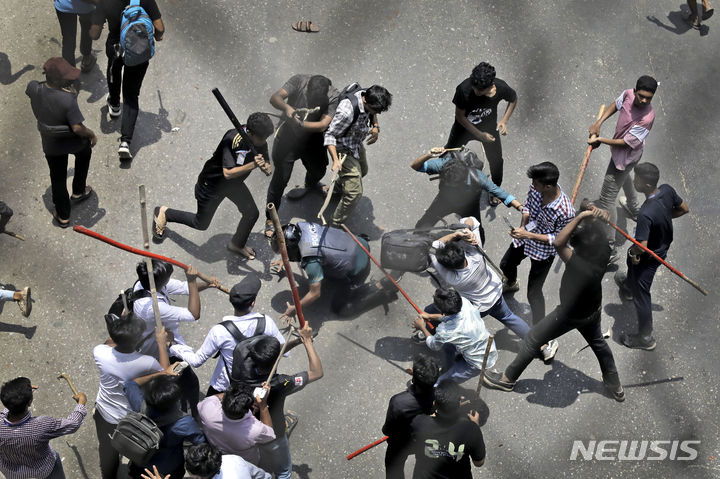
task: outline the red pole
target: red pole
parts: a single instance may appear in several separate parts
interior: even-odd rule
[[[643,245],[624,231],[611,221],[607,221],[611,226],[636,245],[641,248],[674,273],[687,282],[701,293],[706,296],[708,295],[707,291],[695,282],[661,258],[651,250]]]
[[[132,247],[116,241],[96,232],[79,225],[74,225],[73,230],[77,232],[91,237],[115,247],[129,252],[138,255],[167,262],[186,270],[188,269],[188,266],[176,260],[144,250]],[[205,282],[210,283],[211,279],[200,273],[197,275]],[[226,287],[221,285],[218,289],[219,289],[229,295],[229,289]]]
[[[571,204],[574,204],[585,172],[589,161],[590,155],[593,149],[592,145],[587,145],[586,152],[583,161],[581,165],[581,168],[575,183],[570,200],[571,200]],[[604,113],[605,105],[603,104],[600,109],[596,118],[596,121],[600,119]],[[594,134],[591,138],[592,139],[597,137]]]
[[[352,459],[358,455],[384,442],[389,438],[388,436],[384,436],[384,437],[372,443],[367,445],[356,451],[350,454],[346,457],[347,461]]]

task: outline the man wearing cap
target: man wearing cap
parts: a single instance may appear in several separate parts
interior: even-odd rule
[[[54,208],[53,217],[59,226],[65,228],[70,225],[71,200],[77,202],[87,199],[92,194],[92,189],[86,182],[92,152],[91,148],[97,143],[97,138],[93,131],[83,125],[84,118],[79,109],[76,90],[72,84],[80,76],[80,70],[72,66],[62,56],[48,59],[43,66],[46,82],[30,81],[25,91],[30,98],[33,112],[37,120],[37,127],[41,134],[43,150],[49,167]],[[68,193],[66,184],[68,159],[68,154],[73,154],[75,158],[74,176],[72,186],[72,197]]]
[[[212,327],[206,337],[200,349],[196,353],[191,346],[176,344],[170,347],[171,356],[179,357],[193,367],[199,367],[219,351],[220,358],[212,375],[206,397],[225,391],[231,383],[227,373],[232,370],[233,352],[237,342],[224,322],[232,322],[243,336],[250,337],[255,335],[259,319],[264,317],[265,326],[262,334],[275,337],[282,344],[286,341],[280,333],[276,324],[269,316],[251,311],[261,286],[259,275],[255,274],[249,274],[231,289],[229,299],[234,309],[234,314],[223,317],[223,322]]]

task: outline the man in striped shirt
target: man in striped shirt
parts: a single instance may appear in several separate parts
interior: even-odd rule
[[[507,278],[503,293],[511,293],[519,290],[517,279],[517,267],[526,257],[530,258],[531,264],[528,278],[527,295],[532,312],[533,324],[545,317],[545,302],[542,289],[556,255],[553,245],[556,236],[571,220],[576,214],[569,198],[558,185],[559,173],[558,167],[549,161],[531,166],[527,171],[527,175],[532,181],[522,213],[521,227],[511,229],[510,236],[514,239],[500,262],[500,267]],[[553,339],[542,351],[544,361],[548,361],[553,358],[558,346],[557,341]]]
[[[50,447],[49,443],[51,439],[77,431],[87,413],[86,406],[86,395],[82,392],[73,397],[78,404],[70,415],[64,419],[58,419],[46,416],[32,416],[29,409],[33,399],[33,391],[37,387],[31,385],[29,378],[19,377],[3,384],[0,390],[0,399],[6,408],[0,414],[0,471],[8,479],[64,479],[65,476],[59,454]]]

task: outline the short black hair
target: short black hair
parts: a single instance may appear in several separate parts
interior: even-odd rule
[[[152,378],[143,386],[144,397],[147,404],[155,410],[159,412],[163,412],[171,410],[178,402],[181,396],[182,391],[177,377],[163,374]]]
[[[528,178],[536,180],[544,185],[553,186],[557,185],[560,173],[556,165],[551,162],[546,161],[529,167],[527,173]]]
[[[224,393],[221,405],[225,416],[232,420],[242,419],[248,413],[254,402],[254,398],[250,386],[237,382],[233,382],[230,386]]]
[[[459,385],[453,381],[448,379],[445,379],[438,384],[434,391],[435,408],[438,416],[450,417],[457,416],[460,408],[461,391]]]
[[[261,112],[256,112],[249,115],[246,124],[246,129],[258,137],[267,138],[274,132],[274,126],[268,114]]]
[[[660,173],[658,167],[654,164],[647,162],[643,162],[634,167],[635,175],[640,177],[643,182],[656,188],[660,178]]]
[[[607,227],[605,223],[598,218],[592,217],[582,219],[571,235],[569,242],[576,254],[594,264],[606,266],[610,255],[610,247],[607,240]]]
[[[153,259],[152,262],[153,272],[156,288],[159,290],[167,284],[173,272],[173,265],[169,262]],[[136,271],[138,278],[143,289],[149,290],[150,287],[146,262],[142,261],[137,264]]]
[[[23,377],[19,377],[4,383],[0,389],[0,399],[5,407],[8,409],[9,414],[13,415],[22,413],[28,408],[32,401],[33,395],[30,379]]]
[[[438,362],[433,358],[425,354],[418,354],[413,361],[413,384],[420,389],[425,390],[431,389],[437,380],[440,374],[440,367]]]
[[[433,299],[433,303],[443,315],[448,316],[456,314],[460,312],[462,307],[462,299],[459,293],[453,288],[441,288],[436,289]]]
[[[477,88],[482,90],[487,88],[493,84],[496,76],[496,71],[494,67],[488,63],[482,62],[475,66],[470,77],[472,85]]]
[[[262,371],[269,371],[272,367],[280,354],[281,346],[276,337],[265,335],[261,335],[249,348],[249,355],[257,367]]]
[[[461,245],[458,240],[454,240],[445,243],[444,247],[436,249],[435,255],[439,264],[449,269],[459,269],[464,267],[466,258],[464,249]]]
[[[642,75],[644,76],[639,77],[636,83],[635,90],[641,90],[648,91],[654,94],[657,89],[658,83],[653,77],[646,75]]]
[[[141,339],[142,334],[145,328],[145,323],[139,318],[132,313],[129,313],[111,322],[107,323],[107,329],[110,337],[117,346],[124,350],[135,349]]]
[[[324,108],[329,103],[328,92],[329,88],[332,84],[331,80],[324,76],[320,75],[313,75],[309,80],[307,86],[307,94],[308,106],[312,108],[319,107]]]
[[[191,474],[199,476],[205,479],[209,479],[220,472],[222,461],[222,452],[210,443],[203,443],[189,447],[185,453],[185,469]]]
[[[392,103],[392,95],[388,90],[381,86],[377,85],[372,85],[371,87],[367,88],[363,94],[366,104],[377,114],[387,111]]]

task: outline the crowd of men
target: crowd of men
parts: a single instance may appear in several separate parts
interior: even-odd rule
[[[659,264],[644,248],[665,259],[673,238],[672,220],[690,211],[671,185],[659,184],[660,172],[653,163],[641,162],[643,147],[655,121],[651,102],[659,84],[646,74],[621,94],[588,130],[589,146],[609,145],[611,157],[599,196],[576,207],[560,185],[560,171],[553,162],[513,166],[526,168],[530,184],[524,203],[500,187],[505,162],[500,142],[518,102],[518,92],[496,76],[495,67],[482,61],[455,90],[455,118],[444,147],[433,148],[413,161],[410,168],[440,178],[437,194],[415,225],[415,234],[432,236],[432,227],[452,213],[461,217],[462,228],[434,238],[425,254],[440,283],[430,303],[411,323],[429,351],[414,359],[409,389],[391,398],[383,431],[389,437],[385,461],[388,478],[402,477],[406,457],[415,455],[414,478],[471,477],[471,464],[482,467],[486,454],[477,412],[464,410],[459,384],[478,376],[490,388],[511,392],[525,368],[536,358],[551,363],[559,348],[558,337],[577,328],[597,357],[609,396],[620,402],[626,400],[612,352],[600,329],[601,282],[610,265],[623,255],[608,224],[614,219],[620,188],[626,195],[618,201],[627,217],[636,222],[636,242],[626,253],[627,273],[615,274],[622,299],[635,303],[639,332],[621,337],[623,346],[650,351],[655,348],[650,289]],[[298,419],[285,411],[285,398],[324,376],[310,326],[290,327],[285,337],[271,316],[253,311],[262,285],[259,277],[249,273],[230,289],[228,315],[210,328],[203,343],[193,348],[182,336],[181,323],[200,319],[202,290],[220,286],[216,278],[197,284],[198,271],[190,265],[181,281],[167,262],[137,263],[137,282],[105,317],[109,339],[92,350],[100,377],[94,412],[102,479],[116,478],[123,456],[130,458],[128,473],[131,478],[291,477],[292,465],[288,433]],[[336,87],[326,75],[295,74],[268,101],[281,114],[277,131],[268,113],[253,112],[241,128],[226,131],[195,183],[196,212],[184,212],[161,204],[153,209],[152,236],[161,243],[171,223],[206,231],[224,197],[235,203],[241,219],[226,249],[251,261],[256,256],[247,239],[261,215],[245,181],[255,168],[270,176],[266,199],[279,210],[284,196],[295,202],[313,192],[338,201],[328,225],[301,221],[277,229],[268,215],[263,231],[276,250],[282,235],[290,261],[298,262],[307,279],[300,305],[309,306],[324,294],[323,280],[330,278],[339,292],[330,306],[334,313],[348,312],[348,297],[368,306],[368,297],[388,302],[396,298],[393,281],[365,284],[370,268],[367,238],[353,236],[341,229],[363,195],[363,179],[370,169],[366,149],[380,138],[379,116],[391,108],[392,96],[382,85]],[[153,56],[137,64],[126,41],[127,28],[142,22],[155,40],[162,40],[165,29],[156,0],[54,0],[63,36],[61,57],[50,58],[44,65],[45,82],[30,81],[27,89],[50,172],[54,225],[65,228],[72,223],[72,207],[94,194],[86,179],[97,136],[86,126],[77,101],[76,81],[97,64],[90,47],[107,23],[107,106],[110,119],[122,117],[118,153],[120,161],[132,160],[132,138],[138,114],[140,88]],[[24,376],[3,383],[0,398],[5,408],[0,426],[0,471],[8,478],[65,478],[59,455],[48,445],[51,439],[77,431],[87,413],[85,393],[75,393],[76,408],[63,420],[31,414],[34,385]],[[488,235],[479,218],[486,194],[490,208],[502,203],[521,212],[519,226],[510,228],[510,243],[497,267],[487,256],[485,244],[504,240],[497,230]],[[501,360],[484,321],[491,315],[523,341],[519,352],[503,371],[489,370]],[[519,291],[518,266],[527,258],[530,264],[526,287],[531,311],[530,324],[510,309],[505,297]],[[557,255],[565,265],[560,287],[560,304],[547,313],[543,286]],[[300,344],[307,353],[308,369],[291,375],[273,373],[278,360]],[[143,426],[162,434],[153,449],[127,450],[127,439]],[[21,290],[0,290],[0,301],[16,301],[26,317],[33,307],[29,286]],[[204,393],[194,369],[215,358],[214,371]],[[304,184],[285,193],[297,159],[306,169]],[[465,145],[478,140],[489,163],[490,177],[482,173],[483,162]],[[66,180],[69,153],[76,157],[72,193],[68,194]],[[617,112],[618,120],[612,137],[601,135],[602,124]],[[0,201],[0,232],[4,232],[13,211]],[[81,69],[75,68],[75,39],[79,20]],[[280,318],[293,324],[298,306],[289,304]],[[187,295],[187,307],[173,306],[172,295]],[[331,184],[321,184],[330,164]],[[502,100],[507,104],[502,117],[497,110]],[[274,133],[272,151],[266,143]],[[646,196],[641,205],[635,192]]]

